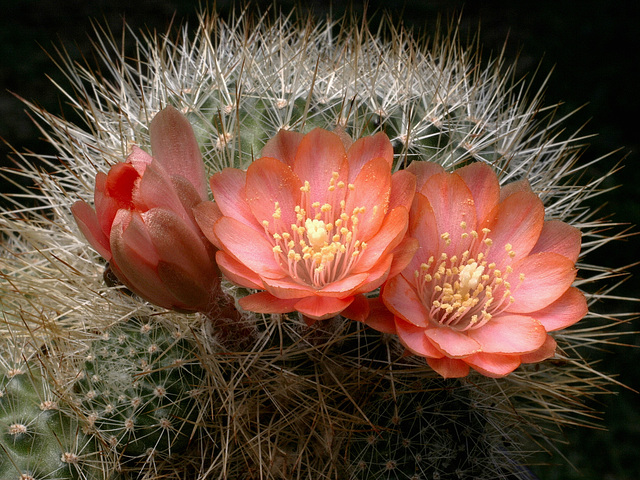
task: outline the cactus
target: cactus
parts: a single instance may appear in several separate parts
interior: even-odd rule
[[[478,402],[475,390],[462,382],[455,380],[433,379],[427,382],[422,377],[412,381],[405,379],[393,385],[389,381],[369,399],[363,407],[370,423],[353,430],[349,446],[350,480],[374,480],[401,479],[405,480],[434,479],[440,480],[481,479],[491,480],[498,479],[529,478],[518,462],[517,452],[511,451],[503,443],[505,438],[514,438],[505,434],[506,425],[500,425],[501,432],[496,432],[491,421],[493,407],[490,402]]]
[[[141,457],[163,458],[184,452],[196,436],[199,416],[197,395],[203,384],[204,372],[194,353],[194,345],[181,336],[178,330],[173,331],[157,323],[143,321],[133,318],[123,323],[116,325],[104,331],[101,336],[92,342],[73,388],[77,405],[87,422],[87,430],[92,432],[126,459]]]
[[[52,392],[41,365],[38,361],[19,361],[11,365],[3,362],[0,373],[0,478],[4,480],[85,480],[106,478],[101,463],[102,457],[95,438],[82,432],[78,419],[68,413],[67,409],[63,409],[57,396]]]
[[[314,127],[343,130],[353,137],[385,131],[394,146],[394,169],[401,169],[414,159],[436,161],[448,169],[476,160],[491,164],[499,172],[502,184],[525,177],[544,203],[548,217],[577,225],[590,252],[622,236],[606,234],[608,223],[594,218],[583,205],[601,193],[607,174],[581,185],[572,179],[587,167],[576,163],[579,138],[556,136],[557,120],[546,116],[538,95],[528,103],[508,76],[513,70],[498,59],[487,66],[455,44],[456,32],[428,46],[390,23],[388,39],[359,22],[297,23],[290,19],[262,17],[254,24],[248,12],[230,21],[203,14],[197,31],[175,36],[134,35],[135,56],[124,55],[109,32],[99,31],[98,56],[104,63],[104,71],[81,66],[64,56],[61,64],[71,85],[64,93],[84,124],[79,126],[30,104],[56,155],[15,154],[22,168],[17,175],[33,179],[40,189],[23,192],[43,204],[42,209],[23,211],[19,199],[10,199],[18,212],[3,212],[0,227],[12,254],[1,257],[0,293],[16,315],[0,326],[12,325],[20,334],[48,342],[68,338],[68,353],[62,346],[60,359],[78,361],[77,351],[84,355],[76,375],[60,375],[80,426],[134,470],[150,458],[176,459],[169,469],[148,470],[152,478],[305,479],[389,479],[528,478],[522,468],[524,444],[519,429],[546,444],[552,427],[590,421],[584,398],[607,389],[612,380],[589,365],[579,350],[608,342],[607,331],[625,314],[590,315],[590,325],[553,333],[560,347],[553,361],[522,367],[503,379],[488,379],[474,373],[467,381],[442,381],[422,360],[406,356],[398,340],[337,316],[309,328],[297,315],[246,315],[250,336],[225,319],[160,310],[102,277],[104,262],[84,243],[69,210],[77,198],[93,201],[95,176],[128,156],[130,144],[149,147],[149,119],[167,104],[177,107],[193,124],[209,174],[227,167],[246,168],[279,128],[307,132]],[[610,288],[600,284],[619,276],[621,270],[581,263],[580,286],[592,291],[590,304],[609,294]],[[198,347],[163,325],[179,325],[195,337]],[[249,293],[246,286],[227,288],[236,301]],[[194,440],[203,430],[202,449],[193,449]]]

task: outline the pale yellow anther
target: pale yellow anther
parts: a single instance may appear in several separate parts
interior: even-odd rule
[[[462,229],[466,229],[467,227],[467,223],[464,221],[463,220],[460,224],[460,226]]]
[[[349,185],[348,183],[348,189],[352,191],[355,190],[355,185],[350,183]]]
[[[273,250],[274,253],[283,253],[282,249],[279,245],[275,245],[277,246],[274,246],[272,250]]]

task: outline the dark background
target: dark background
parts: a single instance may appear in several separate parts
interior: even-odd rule
[[[529,75],[541,64],[541,73],[532,81],[539,84],[549,70],[555,70],[546,89],[545,104],[561,103],[559,115],[583,108],[566,121],[567,132],[572,133],[585,124],[584,133],[599,134],[589,140],[590,145],[581,160],[587,162],[617,149],[622,149],[590,171],[591,175],[601,175],[623,158],[625,167],[608,181],[606,186],[622,185],[602,198],[608,202],[603,211],[614,221],[640,225],[639,152],[640,105],[638,64],[640,60],[640,2],[631,0],[611,2],[588,0],[577,1],[457,0],[407,0],[390,2],[370,1],[367,10],[370,17],[381,8],[392,8],[395,17],[407,26],[423,32],[433,31],[439,14],[445,20],[455,19],[462,12],[460,27],[463,35],[479,33],[485,57],[499,52],[507,39],[506,53],[511,62],[518,58],[518,77]],[[31,150],[44,154],[48,148],[24,111],[25,107],[9,91],[33,101],[54,113],[64,109],[64,101],[47,77],[63,82],[63,77],[46,54],[62,44],[75,59],[91,54],[92,20],[107,22],[116,35],[122,31],[123,19],[136,31],[143,27],[165,32],[174,17],[179,24],[185,18],[195,21],[200,0],[125,1],[47,0],[5,0],[0,7],[0,136],[20,151]],[[640,478],[640,395],[617,387],[618,394],[599,399],[593,406],[602,412],[607,431],[575,430],[566,433],[570,445],[563,449],[578,471],[564,465],[535,469],[541,479],[635,480]],[[601,370],[620,374],[619,381],[640,390],[639,349],[613,348],[599,354],[602,358]],[[640,241],[630,238],[602,250],[592,262],[613,268],[639,261]],[[344,3],[315,0],[304,5],[324,16],[331,10],[338,15],[345,11]],[[638,297],[640,288],[637,278],[631,278],[617,292],[622,295]],[[638,304],[613,303],[600,306],[602,311],[640,309]],[[0,164],[5,165],[9,147],[3,142],[0,146]],[[230,2],[218,0],[216,8],[222,12],[230,10]],[[640,333],[624,340],[640,347]],[[295,3],[280,0],[276,5],[286,11]],[[363,2],[353,1],[354,10],[362,12]],[[274,2],[255,2],[265,7]]]

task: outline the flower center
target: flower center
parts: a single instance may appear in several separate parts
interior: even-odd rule
[[[307,180],[300,189],[301,195],[300,203],[295,207],[296,222],[287,226],[281,220],[282,212],[279,202],[275,202],[272,229],[269,230],[270,222],[264,219],[263,226],[272,239],[273,251],[276,259],[292,278],[300,283],[317,288],[321,288],[328,284],[339,280],[348,275],[358,261],[367,244],[357,239],[360,217],[365,211],[365,207],[356,207],[347,212],[343,194],[339,198],[335,192],[346,188],[353,191],[354,186],[338,180],[339,174],[334,171],[328,189],[327,202],[322,204],[318,202],[311,203],[309,197],[310,185]]]
[[[489,229],[483,229],[481,236],[477,231],[465,232],[463,236],[471,235],[473,240],[469,250],[465,250],[460,256],[442,253],[437,260],[432,256],[414,272],[418,292],[424,304],[429,311],[431,321],[441,326],[448,326],[460,331],[477,328],[485,324],[495,315],[505,310],[514,300],[513,293],[525,277],[521,274],[517,285],[513,286],[511,276],[514,268],[508,263],[503,270],[497,268],[496,264],[485,260],[494,242],[488,237]],[[509,260],[516,255],[510,244],[505,244]],[[445,233],[440,236],[449,245],[449,234]]]

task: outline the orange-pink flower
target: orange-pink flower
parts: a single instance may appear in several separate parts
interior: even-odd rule
[[[486,164],[474,163],[447,174],[439,165],[427,162],[414,162],[407,168],[417,176],[417,190],[411,210],[408,235],[417,239],[420,245],[414,257],[401,274],[389,279],[382,289],[381,298],[390,313],[377,307],[367,321],[374,328],[395,333],[411,352],[425,357],[432,368],[445,377],[462,377],[468,375],[470,367],[487,376],[499,377],[510,373],[522,363],[536,362],[552,356],[557,348],[554,340],[547,332],[571,326],[587,313],[585,297],[572,284],[576,275],[575,263],[580,252],[581,234],[576,228],[557,220],[545,221],[543,204],[524,180],[500,188],[496,174]]]
[[[245,171],[228,168],[213,176],[210,181],[215,202],[205,202],[196,208],[196,218],[206,236],[220,249],[216,256],[219,267],[228,278],[239,285],[262,291],[240,299],[240,305],[246,310],[263,313],[284,313],[298,311],[310,322],[340,314],[362,321],[368,312],[368,303],[362,294],[378,288],[387,278],[405,267],[418,245],[414,239],[405,239],[409,210],[415,190],[415,177],[406,170],[392,174],[393,150],[388,138],[382,133],[359,139],[354,143],[346,136],[316,128],[306,135],[282,130],[265,145],[261,156]]]
[[[73,204],[72,212],[81,231],[90,243],[110,264],[111,268],[121,282],[143,298],[162,307],[185,311],[208,311],[219,287],[219,273],[215,264],[215,251],[195,223],[192,208],[207,199],[206,180],[202,158],[192,129],[187,119],[171,106],[156,114],[150,125],[152,156],[135,146],[125,162],[115,164],[107,174],[97,173],[94,197],[95,211],[84,201]]]

